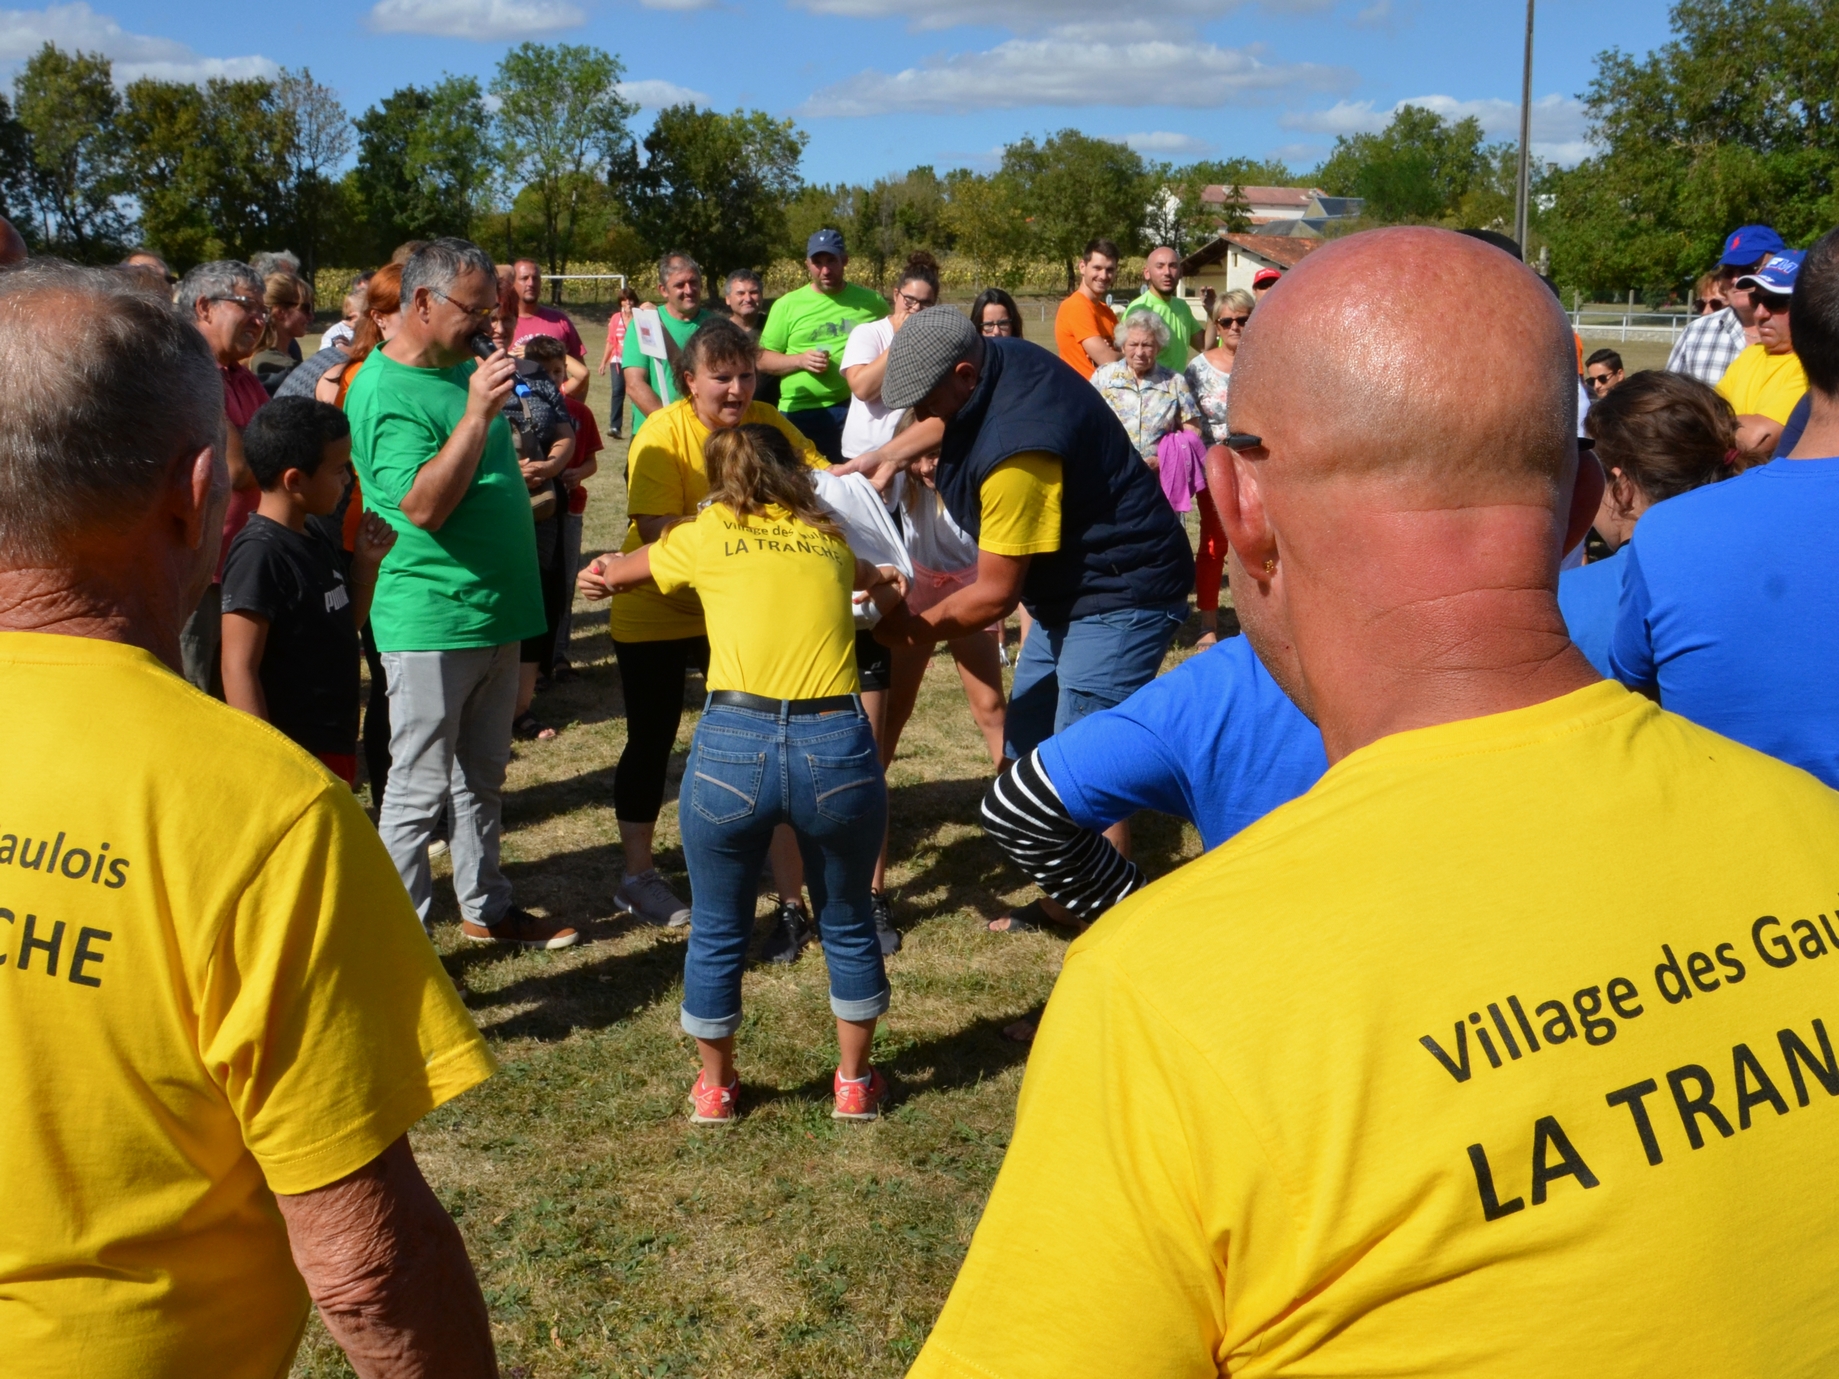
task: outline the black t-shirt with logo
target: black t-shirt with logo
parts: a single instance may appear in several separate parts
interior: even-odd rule
[[[301,534],[258,513],[252,515],[232,543],[223,569],[222,612],[250,612],[270,622],[259,674],[272,725],[315,754],[353,754],[359,733],[360,643],[349,595],[336,548],[315,528]]]

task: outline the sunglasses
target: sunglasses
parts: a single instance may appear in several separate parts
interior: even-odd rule
[[[215,302],[225,302],[237,304],[250,316],[265,315],[268,309],[264,301],[239,295],[220,295],[206,299]]]
[[[1608,373],[1587,375],[1587,381],[1592,387],[1608,387],[1613,381],[1613,376]]]
[[[1263,447],[1264,441],[1261,436],[1249,433],[1233,432],[1227,435],[1224,444],[1235,451],[1243,451]],[[1593,438],[1586,436],[1578,436],[1576,440],[1577,449],[1582,453],[1593,451],[1596,443]]]
[[[1216,320],[1216,324],[1219,328],[1224,329],[1230,326],[1236,326],[1243,329],[1249,321],[1249,315],[1245,316],[1221,316]]]
[[[1766,292],[1759,288],[1751,288],[1752,301],[1755,306],[1767,309],[1770,313],[1778,315],[1787,313],[1790,307],[1791,296]]]

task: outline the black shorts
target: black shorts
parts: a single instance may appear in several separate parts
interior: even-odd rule
[[[870,630],[858,630],[856,634],[856,654],[861,690],[866,692],[885,691],[891,687],[892,669],[891,649],[877,641]]]

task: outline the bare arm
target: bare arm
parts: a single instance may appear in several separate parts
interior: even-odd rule
[[[221,640],[221,667],[225,699],[228,705],[265,721],[269,716],[259,674],[270,624],[268,619],[250,611],[238,610],[223,614]]]
[[[486,1307],[460,1233],[422,1177],[405,1134],[365,1167],[331,1185],[298,1195],[275,1195],[287,1229],[293,1257],[326,1326],[363,1379],[495,1379],[498,1373]]]
[[[870,403],[879,401],[887,367],[890,351],[885,351],[873,360],[863,364],[849,366],[841,371],[854,397]]]
[[[581,571],[577,579],[577,588],[589,601],[600,601],[619,591],[635,587],[650,578],[650,543],[626,555],[608,554],[598,557]],[[666,523],[670,519],[649,519]]]
[[[565,358],[566,378],[560,389],[563,394],[584,401],[589,391],[592,376],[584,361],[568,354]]]
[[[623,371],[627,393],[627,400],[644,416],[649,416],[664,405],[663,401],[650,385],[646,368],[626,367]]]
[[[940,445],[944,437],[945,423],[937,418],[928,418],[911,425],[880,448],[865,452],[840,466],[833,466],[830,472],[840,477],[852,473],[876,474],[878,470],[886,472],[890,483],[892,474],[906,469],[915,459]]]
[[[825,350],[812,350],[795,356],[763,349],[758,352],[756,367],[762,372],[775,376],[782,376],[801,371],[817,374],[827,372],[831,356]]]
[[[488,429],[512,388],[515,377],[515,360],[500,350],[479,364],[469,383],[467,405],[461,421],[437,453],[422,465],[399,507],[405,517],[423,530],[437,531],[462,501],[474,478],[484,450]]]
[[[1111,341],[1095,335],[1080,342],[1082,347],[1095,366],[1102,366],[1116,361],[1122,358],[1121,352]]]
[[[1772,453],[1783,429],[1783,424],[1761,414],[1742,414],[1737,417],[1736,448],[1766,457]]]
[[[397,532],[376,512],[366,511],[361,518],[355,537],[350,580],[350,593],[355,624],[361,629],[368,618],[381,562],[397,538]]]
[[[548,450],[545,460],[539,462],[520,459],[520,469],[527,483],[541,483],[557,478],[566,468],[574,452],[575,440],[572,428],[558,423],[559,434]]]
[[[233,490],[245,491],[259,487],[257,481],[246,461],[241,430],[233,424],[226,422],[226,433],[225,456]]]
[[[954,593],[923,614],[913,615],[902,607],[885,614],[874,630],[877,639],[887,646],[926,646],[975,632],[1008,615],[1019,602],[1031,556],[1006,556],[979,550],[976,582]]]

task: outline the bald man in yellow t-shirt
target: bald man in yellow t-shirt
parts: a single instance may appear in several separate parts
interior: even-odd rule
[[[1576,452],[1570,334],[1555,301],[1534,274],[1487,244],[1415,227],[1350,236],[1310,256],[1253,318],[1233,373],[1233,451],[1214,455],[1208,478],[1230,543],[1233,600],[1260,659],[1321,730],[1331,768],[1311,791],[1113,910],[1072,946],[1033,1048],[1011,1146],[957,1282],[912,1374],[920,1379],[1411,1374],[1526,1379],[1558,1373],[1818,1375],[1839,1362],[1839,1314],[1829,1302],[1839,1247],[1839,1205],[1826,1180],[1839,1147],[1839,917],[1834,908],[1839,797],[1808,775],[1706,731],[1597,676],[1568,638],[1554,597],[1559,560],[1590,526],[1602,479]],[[1460,382],[1395,368],[1437,351],[1436,323],[1461,311],[1471,327]]]

